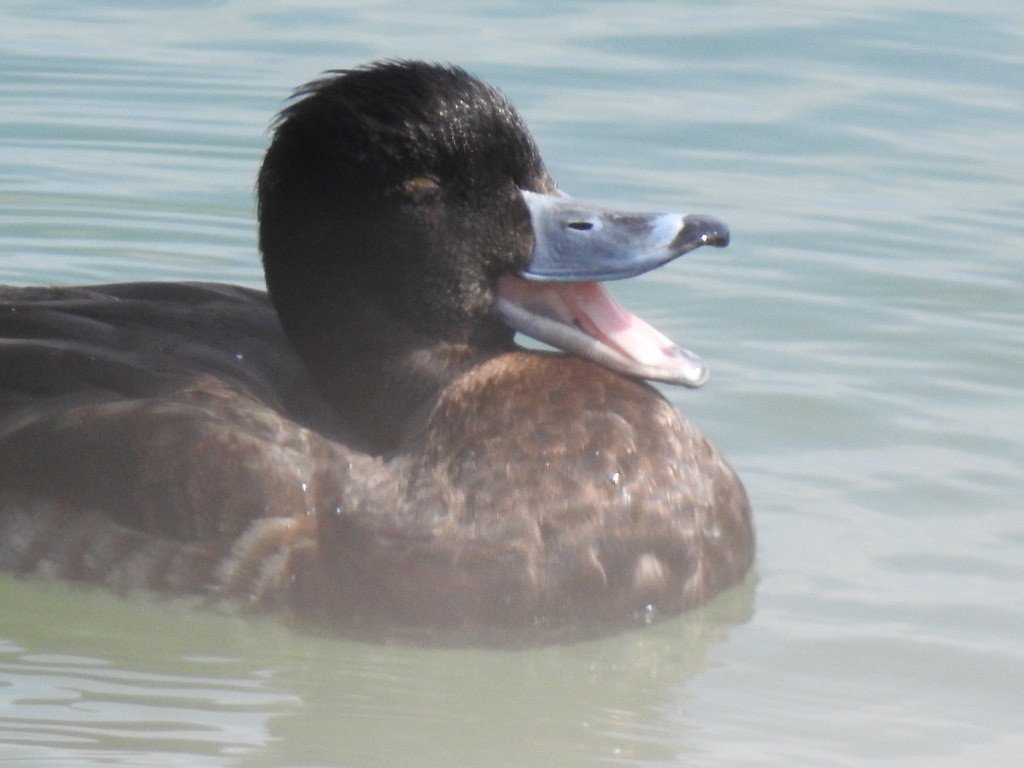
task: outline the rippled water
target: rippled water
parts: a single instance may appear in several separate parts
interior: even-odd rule
[[[703,391],[667,393],[723,448],[749,486],[761,536],[756,577],[704,610],[648,630],[572,646],[510,652],[383,647],[299,634],[273,621],[254,622],[170,603],[0,577],[0,764],[206,766],[689,766],[1013,765],[1024,750],[1024,402],[1021,379],[1024,338],[1024,15],[1014,0],[974,4],[861,2],[466,2],[458,5],[396,2],[7,3],[0,11],[0,280],[17,284],[174,278],[261,283],[253,225],[252,186],[270,118],[291,88],[325,70],[388,55],[456,61],[505,89],[527,118],[560,185],[579,196],[637,208],[684,208],[718,214],[733,227],[733,245],[725,252],[700,251],[655,275],[615,287],[620,298],[710,363],[713,378]]]

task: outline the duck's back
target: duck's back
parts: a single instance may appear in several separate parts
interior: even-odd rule
[[[128,283],[74,288],[24,288],[0,287],[0,420],[26,404],[65,395],[111,399],[160,395],[187,386],[188,382],[211,372],[256,397],[309,409],[308,392],[294,384],[302,366],[285,341],[279,322],[265,293],[228,285],[205,283]]]

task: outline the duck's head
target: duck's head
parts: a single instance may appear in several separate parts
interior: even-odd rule
[[[368,448],[384,451],[398,443],[404,419],[467,366],[511,349],[516,330],[630,376],[696,387],[707,379],[704,364],[618,305],[599,283],[644,273],[702,245],[725,246],[729,236],[725,225],[707,216],[622,213],[581,203],[559,192],[521,118],[502,94],[459,68],[398,60],[329,75],[298,90],[295,101],[281,113],[258,180],[260,240],[268,289],[287,333],[321,389]]]

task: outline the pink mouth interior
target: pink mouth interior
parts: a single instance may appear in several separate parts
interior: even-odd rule
[[[678,364],[678,349],[672,341],[617,302],[602,284],[593,282],[569,283],[542,283],[527,281],[516,276],[506,275],[501,278],[499,285],[500,294],[505,298],[531,311],[562,323],[575,326],[588,335],[615,349],[641,365],[663,368]]]

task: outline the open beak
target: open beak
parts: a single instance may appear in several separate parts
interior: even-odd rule
[[[630,376],[698,388],[707,380],[708,372],[700,358],[677,345],[619,304],[601,284],[605,281],[623,279],[650,271],[704,244],[722,248],[730,242],[727,225],[713,218],[700,215],[623,213],[583,203],[563,195],[549,195],[523,191],[535,234],[535,247],[530,263],[519,275],[506,274],[499,279],[497,309],[507,324],[526,335]]]

